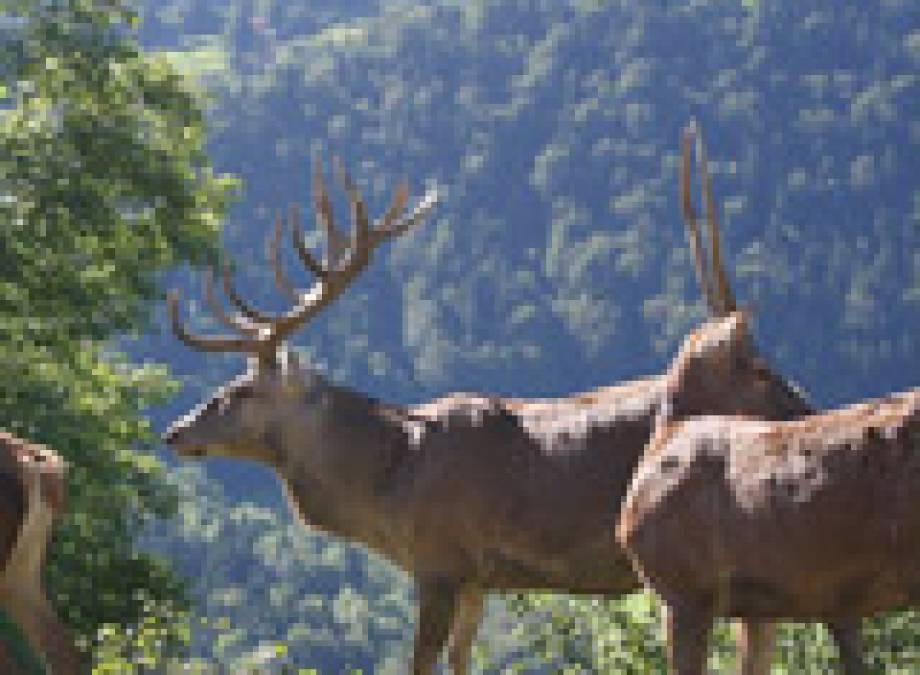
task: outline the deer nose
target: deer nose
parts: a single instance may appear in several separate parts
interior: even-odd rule
[[[183,434],[188,426],[181,421],[177,421],[170,425],[161,435],[161,439],[163,443],[181,454],[183,444]]]
[[[178,434],[178,430],[177,425],[171,425],[161,436],[162,442],[170,446],[175,440]]]
[[[172,449],[180,456],[187,457],[202,457],[206,455],[206,449],[203,445],[193,442],[184,441],[181,437],[182,433],[186,428],[186,424],[181,421],[172,424],[161,436],[161,440]]]

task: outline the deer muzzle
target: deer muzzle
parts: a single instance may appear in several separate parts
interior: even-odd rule
[[[197,458],[205,456],[206,452],[205,446],[202,444],[191,442],[183,439],[183,427],[175,423],[163,434],[162,439],[164,443],[180,456]]]

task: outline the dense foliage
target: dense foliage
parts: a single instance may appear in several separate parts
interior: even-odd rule
[[[373,275],[374,294],[394,300],[368,304],[363,288],[345,298],[307,341],[353,384],[401,398],[415,398],[457,388],[555,394],[656,368],[699,313],[687,309],[697,299],[675,201],[678,129],[694,114],[707,130],[717,189],[725,203],[724,228],[741,298],[757,307],[764,342],[777,360],[824,403],[840,402],[912,383],[901,364],[917,351],[912,325],[920,281],[916,250],[920,212],[915,193],[917,93],[917,8],[907,1],[795,9],[737,3],[527,2],[512,1],[381,3],[381,13],[321,27],[285,2],[227,2],[210,34],[187,34],[184,51],[172,53],[178,66],[198,75],[215,95],[213,155],[246,177],[246,200],[233,215],[227,241],[231,251],[259,247],[273,209],[306,197],[306,158],[320,146],[345,155],[378,205],[398,176],[434,177],[449,187],[448,200],[433,224],[394,248],[384,272]],[[267,302],[273,298],[269,276],[257,259],[244,279]],[[192,0],[170,0],[176,17],[189,17]],[[818,318],[825,340],[807,340]],[[370,345],[353,335],[371,333]]]
[[[113,364],[97,340],[135,326],[155,292],[155,271],[174,261],[204,261],[224,196],[201,155],[202,121],[169,66],[193,77],[211,93],[209,150],[217,166],[245,177],[245,198],[229,219],[224,242],[239,262],[240,287],[267,308],[278,302],[258,251],[274,209],[307,197],[306,157],[321,147],[343,154],[376,209],[399,177],[406,174],[417,191],[429,176],[448,186],[448,200],[429,223],[382,254],[362,281],[297,340],[340,381],[391,400],[413,400],[455,389],[557,396],[660,369],[680,336],[701,316],[675,197],[678,132],[692,114],[707,133],[731,266],[741,302],[756,307],[759,340],[770,357],[826,406],[917,385],[920,324],[920,6],[913,0],[824,0],[814,3],[587,0],[219,0],[146,0],[141,9],[144,44],[166,50],[161,58],[141,57],[125,39],[124,15],[100,0],[10,3],[29,23],[6,23],[10,106],[3,166],[5,224],[17,246],[0,250],[1,368],[8,370],[0,421],[62,449],[77,463],[74,515],[60,534],[53,579],[71,619],[86,627],[139,614],[139,604],[118,605],[129,586],[162,599],[173,581],[140,558],[118,567],[129,549],[107,549],[163,502],[157,461],[126,449],[150,447],[149,428],[135,415],[164,383],[161,370]],[[398,673],[411,639],[411,595],[406,580],[380,561],[292,524],[270,473],[218,462],[207,469],[222,485],[185,470],[170,479],[182,496],[182,517],[147,530],[148,549],[167,553],[189,577],[204,624],[191,632],[198,665],[295,662],[335,674],[350,667]],[[656,603],[646,594],[615,602],[540,595],[492,603],[478,653],[486,671],[656,672],[663,662]],[[131,354],[170,362],[189,385],[172,405],[150,410],[157,428],[239,367],[234,358],[202,358],[154,332],[130,346]],[[869,639],[875,672],[912,672],[920,662],[917,618],[907,613],[874,622]],[[809,672],[832,663],[834,652],[821,628],[789,627],[776,660],[786,672]],[[117,633],[108,646],[153,657],[155,648]],[[734,658],[721,627],[712,665],[721,669]],[[156,615],[137,635],[159,635]],[[90,582],[112,594],[79,592]]]
[[[135,17],[116,2],[77,0],[33,3],[5,0],[0,11],[3,104],[0,113],[0,233],[0,427],[54,447],[70,461],[68,514],[56,531],[49,574],[54,599],[66,621],[91,640],[168,612],[183,598],[181,581],[160,558],[135,549],[135,532],[152,517],[174,513],[176,492],[167,486],[160,461],[152,453],[155,437],[142,411],[173,390],[162,366],[132,363],[112,348],[111,338],[146,326],[151,302],[159,297],[158,273],[182,260],[198,263],[214,258],[214,246],[231,183],[214,175],[202,147],[203,119],[195,100],[164,58],[143,55],[129,31]]]
[[[917,385],[920,284],[920,109],[920,7],[909,0],[800,3],[495,0],[361,3],[167,0],[150,4],[143,30],[147,44],[169,47],[171,60],[213,92],[211,149],[216,162],[246,179],[246,196],[229,220],[225,244],[240,260],[240,285],[267,307],[278,301],[264,264],[247,252],[259,249],[274,209],[307,197],[307,156],[320,147],[342,153],[379,209],[399,175],[416,185],[429,176],[448,186],[448,200],[431,222],[381,256],[362,282],[297,340],[338,379],[389,400],[415,400],[449,390],[561,395],[661,368],[679,336],[701,316],[675,200],[679,128],[694,114],[707,134],[733,277],[742,303],[756,308],[759,342],[782,370],[802,382],[824,406]],[[344,661],[378,673],[409,647],[406,585],[393,583],[402,600],[387,611],[379,563],[355,552],[347,577],[314,562],[270,563],[254,551],[248,502],[282,510],[274,480],[252,468],[214,462],[208,473],[222,479],[233,518],[210,509],[202,483],[184,483],[215,520],[199,535],[189,528],[157,531],[153,545],[180,558],[194,577],[208,577],[195,588],[211,614],[217,598],[233,598],[217,612],[234,627],[233,654],[268,640],[286,640],[289,659],[336,673]],[[480,661],[489,673],[513,666],[529,672],[656,672],[663,658],[655,603],[645,595],[614,603],[557,596],[524,596],[493,607],[480,641]],[[871,649],[875,672],[908,672],[920,662],[916,617],[906,614],[872,624]],[[164,421],[239,367],[233,360],[204,359],[155,340],[144,343],[188,374],[186,395],[157,415]],[[832,663],[834,652],[821,628],[787,628],[776,665],[789,672],[809,672]],[[366,632],[367,643],[344,642],[326,653],[326,637],[391,617],[393,632]],[[333,615],[334,600],[345,587],[363,594],[363,616]],[[277,550],[278,560],[290,560],[301,537],[336,557],[341,544],[301,534]],[[280,541],[293,533],[284,521],[264,520],[260,537]],[[723,627],[712,665],[727,665],[734,659]],[[264,594],[285,598],[311,597],[311,607],[265,603]],[[213,634],[200,633],[199,654],[213,654]],[[321,633],[290,628],[315,622]]]

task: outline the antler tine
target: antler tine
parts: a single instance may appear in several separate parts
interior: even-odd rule
[[[301,228],[299,210],[293,205],[288,218],[294,246],[304,264],[318,279],[307,291],[298,291],[284,272],[281,259],[280,243],[284,234],[284,220],[279,212],[276,217],[274,232],[267,243],[266,254],[273,266],[276,285],[281,291],[295,298],[294,306],[282,314],[266,313],[248,304],[234,289],[230,263],[223,265],[223,291],[240,314],[228,314],[215,295],[211,273],[205,276],[205,294],[208,305],[221,323],[243,333],[244,337],[193,335],[186,330],[179,316],[179,294],[172,290],[168,295],[168,312],[173,333],[187,346],[210,351],[238,351],[270,356],[286,337],[336,299],[369,264],[373,251],[386,239],[402,234],[428,214],[440,198],[437,189],[430,190],[410,214],[401,220],[396,220],[408,201],[408,186],[403,182],[398,186],[390,207],[375,227],[371,227],[365,203],[352,179],[336,157],[336,169],[345,187],[351,204],[353,220],[352,249],[346,259],[342,259],[348,244],[333,224],[331,207],[320,164],[317,157],[313,181],[316,212],[328,235],[328,265],[320,264],[306,246]]]
[[[179,293],[174,289],[167,293],[167,309],[172,331],[177,338],[189,347],[205,351],[220,352],[256,352],[260,350],[260,342],[256,340],[242,337],[212,336],[205,337],[191,334],[186,330],[179,316]]]
[[[323,175],[322,164],[318,156],[314,156],[313,176],[314,204],[317,215],[321,221],[327,235],[328,259],[327,270],[335,269],[346,247],[344,238],[335,227],[332,213],[331,202],[328,196]]]
[[[305,245],[298,205],[294,203],[290,217],[292,243],[305,267],[317,278],[324,279],[328,276],[328,271],[314,256]]]
[[[700,167],[702,191],[705,204],[706,220],[711,252],[711,283],[714,285],[721,313],[728,314],[736,309],[736,304],[725,269],[721,254],[720,231],[716,205],[713,197],[707,157],[701,131],[697,136],[697,159]]]
[[[209,267],[204,273],[204,293],[206,302],[216,319],[225,326],[239,331],[253,338],[257,337],[259,333],[260,327],[244,317],[237,315],[230,315],[226,312],[216,296],[214,289],[213,278],[213,273]]]
[[[696,212],[693,206],[690,189],[692,166],[691,158],[692,146],[697,130],[696,120],[692,120],[685,128],[682,139],[682,156],[680,178],[680,187],[682,212],[686,225],[694,258],[694,267],[698,283],[711,313],[716,315],[721,314],[712,287],[712,281],[707,273],[706,257],[702,244],[699,225]]]
[[[335,170],[345,189],[350,203],[352,220],[353,225],[351,251],[351,256],[365,256],[371,254],[370,225],[366,205],[357,187],[338,156],[334,156],[333,160]]]
[[[280,292],[288,297],[291,301],[296,301],[299,296],[297,290],[284,272],[281,260],[280,244],[283,236],[284,224],[280,210],[276,215],[275,225],[273,233],[268,242],[266,251],[268,260],[273,269],[276,286]],[[292,211],[289,220],[294,220],[294,208],[296,207],[292,206]]]
[[[430,212],[441,199],[441,194],[437,188],[431,188],[424,196],[418,205],[409,216],[395,224],[387,234],[391,236],[398,236],[410,229],[430,213]]]
[[[368,266],[373,251],[386,239],[403,233],[423,218],[433,208],[439,197],[436,189],[428,192],[421,202],[406,219],[388,227],[368,231],[368,246],[363,252],[355,251],[341,267],[327,270],[326,276],[319,279],[310,290],[301,295],[296,306],[273,322],[270,341],[277,343],[315,315],[341,294],[353,279]],[[401,187],[394,198],[394,205],[398,206],[403,199]]]
[[[377,233],[385,233],[392,229],[394,222],[404,213],[409,197],[409,188],[408,181],[404,180],[399,183],[396,189],[390,205],[382,217],[375,222],[372,231],[372,236],[376,241],[381,235]]]
[[[427,216],[434,207],[441,200],[441,194],[436,186],[427,192],[419,203],[409,215],[385,229],[377,230],[386,238],[398,236],[406,232]]]
[[[223,289],[228,298],[235,307],[247,318],[253,323],[262,324],[261,328],[270,328],[275,317],[259,310],[250,305],[238,294],[233,285],[231,267],[229,263],[225,263],[223,267]]]

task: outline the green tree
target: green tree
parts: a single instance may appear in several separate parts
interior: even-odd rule
[[[132,364],[112,347],[113,338],[148,326],[152,302],[159,297],[158,273],[182,261],[200,265],[214,259],[221,220],[234,186],[231,178],[215,175],[205,154],[203,116],[194,94],[164,59],[142,53],[133,34],[136,18],[120,0],[1,0],[0,9],[3,102],[0,127],[0,427],[54,447],[71,461],[68,513],[56,532],[48,580],[62,616],[85,636],[114,635],[126,626],[144,625],[182,603],[182,585],[166,563],[136,551],[132,535],[149,518],[170,514],[177,502],[152,451],[155,439],[142,412],[172,389],[164,367]]]

